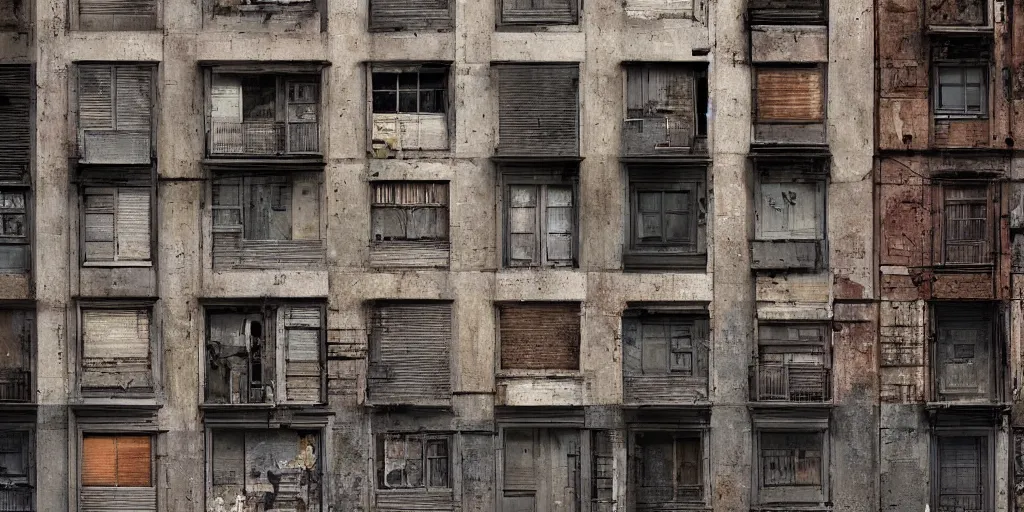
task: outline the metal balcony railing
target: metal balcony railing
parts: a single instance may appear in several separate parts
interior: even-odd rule
[[[31,380],[31,376],[30,372],[22,370],[0,369],[0,402],[30,402],[32,397]]]
[[[319,154],[319,124],[315,122],[299,123],[269,122],[230,122],[214,121],[211,128],[210,141],[211,155],[233,155],[266,156],[294,154]]]
[[[0,483],[0,512],[33,512],[32,501],[32,488],[20,485],[11,487],[6,487]]]
[[[751,394],[754,401],[817,402],[826,402],[831,400],[831,370],[821,365],[809,364],[791,364],[759,363],[751,366]]]

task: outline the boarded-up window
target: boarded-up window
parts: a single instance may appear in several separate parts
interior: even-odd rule
[[[579,155],[578,130],[579,113],[578,108],[579,82],[578,76],[579,70],[578,64],[509,64],[497,66],[499,109],[499,137],[496,154],[500,156],[575,156]]]
[[[210,438],[209,459],[211,480],[207,498],[209,507],[218,500],[233,506],[239,498],[241,510],[321,511],[322,477],[320,433],[315,431],[280,429],[251,429],[247,430],[214,430]]]
[[[78,68],[78,121],[80,158],[82,163],[97,164],[148,164],[151,159],[153,89],[153,66],[144,65],[81,64]]]
[[[322,349],[323,330],[322,307],[313,305],[305,306],[295,305],[262,308],[241,308],[208,311],[206,398],[207,403],[319,403],[322,399],[323,366]]]
[[[992,491],[988,477],[988,459],[987,438],[980,436],[939,436],[938,441],[938,470],[936,487],[938,501],[937,512],[983,511],[991,510],[988,497]]]
[[[372,144],[385,144],[390,151],[411,150],[442,150],[448,148],[448,65],[396,66],[373,65],[371,74]]]
[[[501,498],[503,511],[578,511],[580,494],[580,431],[569,429],[509,429],[504,430]]]
[[[30,402],[33,394],[31,374],[32,368],[32,345],[33,313],[29,311],[17,310],[0,310],[0,402]]]
[[[214,177],[212,196],[213,222],[213,263],[215,268],[284,268],[293,267],[306,268],[311,265],[322,264],[324,257],[324,243],[321,236],[320,199],[321,172],[296,172],[287,174],[259,174],[219,173]]]
[[[760,438],[761,487],[821,486],[823,466],[822,434],[817,432],[761,432]]]
[[[441,30],[451,28],[452,24],[452,7],[454,3],[450,0],[370,0],[370,18],[369,23],[371,31],[404,30]]]
[[[801,173],[802,165],[790,166],[769,166],[761,169],[758,190],[756,237],[760,240],[820,240],[824,237],[825,201],[825,185],[822,175],[809,171]]]
[[[828,18],[823,0],[751,0],[748,5],[749,12],[748,19],[751,24],[768,24],[772,25],[793,24],[801,25],[816,24],[824,24]]]
[[[450,302],[396,302],[379,304],[373,308],[371,323],[370,342],[371,357],[368,380],[368,398],[371,402],[381,404],[409,404],[440,405],[447,404],[451,398],[450,352],[452,331],[452,312]]]
[[[153,392],[153,378],[151,365],[150,309],[82,309],[81,311],[82,346],[81,369],[82,367],[81,384],[82,389],[137,391]]]
[[[376,182],[372,184],[370,264],[375,267],[430,268],[444,268],[448,266],[449,250],[449,186],[447,182]]]
[[[238,74],[214,73],[209,94],[209,154],[215,156],[265,156],[319,153],[319,77],[314,75]]]
[[[756,121],[760,123],[823,123],[825,112],[822,68],[756,68]]]
[[[500,368],[504,370],[578,370],[580,359],[580,305],[576,303],[536,303],[503,304],[499,306]]]
[[[991,202],[987,186],[943,186],[943,214],[942,221],[943,243],[943,259],[946,264],[983,264],[991,262],[992,254],[992,225],[990,221]]]
[[[692,402],[694,398],[707,398],[709,333],[708,319],[692,316],[663,314],[647,315],[628,312],[623,316],[623,366],[625,399],[629,402],[663,403],[678,400]]]
[[[825,324],[805,323],[801,324],[759,324],[758,329],[758,357],[753,394],[759,401],[795,401],[800,402],[829,400],[831,391],[830,368],[831,364],[829,346],[826,335],[829,331]]]
[[[937,399],[941,401],[988,399],[993,398],[995,377],[993,330],[994,325],[991,307],[987,304],[954,303],[938,305],[935,310],[935,376]]]
[[[33,512],[32,499],[33,495],[31,483],[32,454],[30,436],[27,431],[17,430],[0,430],[0,510],[18,512]]]
[[[603,510],[614,502],[615,495],[614,490],[615,484],[614,480],[615,470],[615,453],[612,430],[594,430],[591,437],[592,455],[592,489],[591,496],[595,504],[591,509],[596,511]]]
[[[157,0],[77,0],[79,30],[110,31],[118,30],[129,31],[155,29],[157,25]]]
[[[652,166],[631,166],[629,170],[630,212],[629,245],[624,256],[624,264],[630,269],[669,268],[685,266],[702,266],[706,264],[705,232],[706,228],[705,169]]]
[[[544,181],[508,175],[505,179],[505,222],[506,264],[511,267],[532,266],[573,266],[575,262],[576,226],[575,182],[556,179]]]
[[[82,437],[80,509],[84,512],[117,511],[148,512],[156,510],[156,491],[153,480],[152,436],[147,435],[86,435]]]
[[[500,0],[501,8],[499,25],[572,25],[578,22],[578,0]]]
[[[0,181],[9,182],[23,182],[27,179],[31,157],[32,125],[31,113],[32,99],[32,74],[30,66],[20,65],[0,65]]]
[[[83,249],[85,262],[132,262],[149,261],[151,256],[151,219],[151,190],[147,188],[125,187],[89,187],[83,191],[84,228]]]
[[[627,66],[626,117],[623,132],[623,149],[625,154],[632,155],[663,154],[667,152],[706,152],[707,120],[707,79],[706,68],[649,64]]]
[[[433,489],[450,488],[450,439],[447,435],[386,434],[377,437],[377,473],[378,489]]]
[[[28,221],[27,190],[20,188],[0,188],[0,272],[7,273],[23,273],[30,267],[30,244],[28,236],[29,225]]]
[[[635,491],[636,510],[663,510],[664,505],[680,503],[701,503],[703,499],[703,454],[699,432],[662,432],[651,431],[635,433],[632,448],[634,470],[631,485]]]

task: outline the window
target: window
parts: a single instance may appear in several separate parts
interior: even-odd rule
[[[523,25],[527,26],[540,25],[573,25],[578,23],[578,0],[500,0],[501,7],[499,25],[508,26]]]
[[[26,271],[30,264],[30,243],[28,235],[28,209],[27,202],[28,190],[19,188],[0,187],[0,272],[13,273],[20,273]]]
[[[991,242],[993,238],[991,216],[992,206],[987,185],[968,185],[964,186],[950,185],[942,187],[943,201],[942,215],[943,251],[943,262],[950,265],[963,264],[989,264],[992,260],[993,247]]]
[[[448,405],[451,399],[450,351],[452,332],[452,305],[447,302],[381,302],[373,306],[371,319],[369,372],[368,379],[368,401],[375,404]]]
[[[33,496],[31,474],[34,463],[29,432],[18,430],[0,430],[0,510],[18,512],[33,512]]]
[[[207,309],[206,378],[206,402],[213,404],[280,403],[322,403],[323,373],[323,308],[316,305],[277,305],[261,308],[257,307],[215,308]]]
[[[31,402],[34,398],[34,392],[31,372],[33,367],[32,360],[32,335],[34,315],[31,311],[23,310],[0,310],[0,403],[7,402]]]
[[[450,0],[370,0],[369,5],[370,10],[369,27],[371,31],[420,30],[443,30],[452,28],[452,10],[454,3]]]
[[[151,307],[127,307],[123,309],[88,305],[81,309],[81,330],[82,342],[80,363],[81,367],[80,386],[83,393],[123,394],[131,393],[151,395],[154,391],[154,375],[151,354]]]
[[[78,69],[78,108],[79,162],[85,164],[150,164],[152,156],[153,66],[141,64],[79,64]]]
[[[827,325],[816,323],[788,323],[784,324],[759,324],[758,329],[758,357],[755,367],[754,399],[760,401],[817,402],[830,400],[831,394],[830,363],[830,343],[826,336],[829,331]]]
[[[319,76],[314,74],[290,74],[213,72],[209,97],[209,152],[211,156],[273,156],[316,155],[320,153],[319,134]]]
[[[671,402],[676,400],[688,402],[707,398],[709,332],[708,319],[687,315],[665,314],[645,314],[640,311],[626,311],[623,316],[623,354],[624,392],[627,402]]]
[[[825,184],[820,173],[815,173],[809,169],[805,172],[800,172],[804,166],[794,165],[787,171],[784,166],[770,166],[760,165],[760,180],[758,184],[759,200],[757,204],[757,212],[756,235],[758,240],[821,240],[824,236],[824,222]]]
[[[377,267],[447,267],[449,250],[448,182],[404,182],[390,181],[372,183],[371,223],[372,235],[370,250],[371,265]]]
[[[988,114],[989,72],[991,53],[991,42],[982,39],[964,38],[937,38],[932,45],[932,89],[934,114],[938,118],[986,118]]]
[[[760,143],[825,144],[824,120],[826,115],[825,100],[825,75],[823,66],[794,67],[762,66],[754,67],[755,96],[754,107],[754,139]]]
[[[0,181],[7,181],[24,183],[28,177],[31,158],[31,147],[33,123],[31,114],[33,101],[33,76],[30,65],[0,65]]]
[[[762,486],[767,487],[808,486],[820,486],[822,482],[823,461],[821,447],[821,433],[761,433],[761,452]]]
[[[580,505],[580,432],[574,429],[548,428],[505,428],[502,435],[503,447],[503,462],[501,466],[501,488],[502,511],[540,510],[577,510]]]
[[[207,489],[207,510],[238,506],[238,510],[302,510],[310,512],[321,512],[323,485],[321,461],[323,457],[320,432],[315,431],[284,429],[216,429],[211,431],[209,455],[210,473]]]
[[[92,31],[128,31],[151,30],[157,28],[157,20],[158,12],[156,0],[77,0],[78,29]]]
[[[499,109],[499,134],[496,155],[500,157],[577,157],[579,153],[579,64],[503,64],[494,66],[497,74]]]
[[[501,370],[578,370],[580,358],[580,307],[579,303],[536,302],[528,303],[502,304],[498,306],[499,324],[499,366]]]
[[[377,476],[379,490],[415,489],[447,489],[451,487],[450,478],[450,461],[449,448],[450,438],[446,435],[386,434],[377,437]]]
[[[677,152],[683,153],[706,152],[707,122],[707,100],[708,96],[706,67],[699,68],[679,65],[645,64],[641,65],[631,65],[626,68],[627,89],[626,96],[626,116],[623,133],[623,152],[628,155],[650,155]]]
[[[502,176],[504,189],[505,261],[506,267],[533,267],[537,266],[572,267],[576,265],[577,233],[577,210],[576,206],[577,184],[575,173],[552,171],[543,173],[523,168],[506,168]]]
[[[634,468],[630,485],[634,489],[635,509],[639,511],[648,510],[660,510],[667,505],[683,503],[701,504],[704,500],[704,458],[700,432],[645,431],[633,433],[631,450]]]
[[[988,436],[939,435],[936,440],[937,466],[934,470],[936,474],[933,484],[934,508],[937,512],[984,511],[992,511],[991,484],[989,477],[989,461]]]
[[[213,264],[215,268],[308,268],[312,265],[322,265],[325,251],[321,230],[320,201],[322,172],[293,172],[285,174],[260,173],[219,172],[214,175],[212,197],[213,221]]]
[[[448,65],[387,66],[374,64],[371,68],[372,146],[385,145],[389,151],[416,150],[443,150],[449,147],[448,86]]]
[[[153,482],[153,460],[152,437],[148,435],[93,435],[87,434],[82,437],[81,454],[81,473],[80,508],[85,509],[118,509],[122,503],[132,503],[134,510],[156,510],[156,488]]]
[[[995,324],[992,305],[988,303],[942,303],[934,305],[935,339],[934,358],[935,399],[940,401],[993,400],[997,398],[996,348],[999,344],[995,343]]]
[[[151,189],[140,187],[118,187],[86,187],[83,191],[84,233],[83,250],[85,263],[109,263],[126,264],[151,261]]]
[[[704,268],[706,264],[705,232],[706,228],[705,169],[682,169],[657,166],[631,165],[629,169],[629,203],[630,211],[629,244],[624,253],[624,267],[631,270],[667,268]]]

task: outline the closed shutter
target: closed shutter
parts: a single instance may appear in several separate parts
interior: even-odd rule
[[[579,369],[580,334],[580,306],[576,303],[536,303],[530,304],[503,305],[499,307],[500,323],[500,356],[502,369],[524,369],[575,370]]]
[[[379,403],[428,403],[449,401],[451,396],[451,386],[449,354],[451,339],[451,303],[395,304],[380,305],[375,311],[372,328],[372,338],[374,358],[371,364],[369,393],[371,401]]]
[[[84,235],[83,248],[86,262],[115,261],[115,243],[114,230],[116,206],[116,189],[110,188],[87,188],[84,192]]]
[[[83,486],[115,486],[117,482],[116,437],[84,437],[82,447],[82,473],[81,480]]]
[[[824,119],[824,101],[822,72],[820,68],[807,68],[785,69],[772,68],[756,70],[756,94],[757,120],[762,123],[789,122],[821,123]]]
[[[80,508],[81,512],[147,512],[156,510],[156,494],[152,479],[152,436],[128,436],[85,436],[82,443]]]
[[[450,8],[450,0],[370,0],[370,30],[389,30],[443,29],[452,27],[452,14]]]
[[[150,235],[150,190],[139,188],[120,188],[118,192],[117,233],[117,261],[145,261],[150,259],[151,242]]]
[[[79,28],[83,30],[143,30],[155,28],[157,15],[157,0],[79,0]]]
[[[282,310],[285,333],[285,400],[291,402],[320,402],[322,368],[320,358],[321,336],[321,309],[317,307],[289,307]]]
[[[954,187],[944,188],[943,225],[945,264],[982,264],[991,261],[992,254],[989,241],[992,237],[989,221],[989,208],[988,189],[984,186],[976,187]]]
[[[986,321],[962,318],[964,319],[942,320],[937,333],[938,383],[940,399],[958,399],[974,397],[987,397],[991,388],[992,358],[990,324]]]
[[[31,97],[32,81],[31,68],[27,66],[0,66],[0,181],[12,181],[23,182],[26,178],[31,155]]]
[[[824,23],[826,19],[823,0],[750,0],[748,5],[749,11],[750,24],[813,24]]]
[[[508,224],[509,266],[524,266],[539,263],[537,229],[539,214],[538,204],[541,187],[532,185],[512,185],[509,189]]]
[[[150,259],[151,244],[150,235],[150,188],[123,188],[88,188],[83,192],[85,213],[84,245],[85,259],[90,262],[135,261],[146,261]]]
[[[766,239],[812,240],[820,237],[819,225],[821,221],[818,207],[822,202],[824,191],[820,182],[764,182],[760,184],[761,198],[761,206],[758,212],[761,238]]]
[[[80,65],[78,87],[80,145],[81,157],[84,163],[141,164],[149,163],[151,155],[152,95],[152,68],[147,66]]]
[[[578,0],[502,0],[501,20],[502,24],[547,25],[569,25],[577,23]]]
[[[578,93],[579,85],[577,64],[545,64],[541,65],[503,65],[498,67],[499,95],[499,140],[496,153],[503,156],[575,156],[579,155],[578,132]]]
[[[83,311],[82,325],[83,329],[83,354],[85,359],[96,358],[149,358],[150,332],[149,312],[145,310],[116,310],[94,309]]]

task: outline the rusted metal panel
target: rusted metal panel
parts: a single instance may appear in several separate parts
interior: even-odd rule
[[[814,270],[823,268],[824,241],[814,240],[753,240],[751,244],[751,268],[755,270]]]
[[[622,149],[624,155],[647,155],[677,153],[697,153],[706,152],[707,122],[707,79],[706,68],[664,65],[633,65],[626,68],[627,89],[626,93],[627,113],[623,128]]]
[[[143,30],[149,30],[157,27],[157,0],[78,0],[78,18],[80,30],[109,31],[120,30],[124,31]]]
[[[150,436],[90,436],[82,438],[82,479],[83,490],[89,488],[152,488],[152,449]],[[103,504],[99,500],[95,505],[99,506]],[[131,498],[130,493],[123,498]],[[102,500],[102,495],[98,497]]]
[[[296,510],[319,511],[322,493],[321,452],[320,433],[313,431],[282,429],[252,429],[248,430],[214,430],[212,434],[212,446],[208,447],[211,477],[207,500],[207,506],[240,506],[239,510]]]
[[[394,303],[382,304],[374,308],[370,338],[372,356],[368,372],[368,401],[377,404],[445,404],[451,399],[450,353],[452,330],[452,312],[450,303]]]
[[[758,122],[766,123],[779,122],[800,122],[815,123],[824,121],[825,111],[823,81],[823,76],[820,68],[761,68],[756,71],[757,100],[756,105]]]
[[[31,157],[32,125],[31,115],[32,99],[32,74],[30,66],[0,66],[0,117],[0,181],[23,182],[27,179]]]
[[[370,0],[370,18],[369,25],[371,31],[404,30],[444,30],[452,28],[452,6],[450,0]]]
[[[928,0],[926,10],[928,15],[926,21],[928,25],[967,26],[979,26],[987,24],[987,2],[983,0],[958,0],[954,1],[942,0]]]
[[[823,0],[752,0],[748,6],[748,19],[751,24],[824,24],[826,20],[825,6]]]
[[[902,158],[883,158],[880,163],[881,183],[879,190],[881,224],[880,229],[880,264],[920,267],[930,261],[931,245],[931,216],[930,211],[932,200],[930,188],[922,179],[929,173],[921,160]]]
[[[153,67],[144,65],[105,65],[89,64],[79,66],[78,71],[79,142],[80,158],[83,163],[100,164],[136,164],[149,163],[151,158],[153,75]]]
[[[572,25],[578,23],[578,0],[500,0],[501,9],[499,23],[501,25]]]
[[[82,363],[81,388],[86,389],[153,391],[153,380],[150,355],[150,322],[149,311],[144,309],[82,309]]]
[[[499,86],[499,137],[496,154],[502,156],[577,156],[579,152],[579,64],[509,64],[496,66]]]
[[[580,355],[580,305],[576,303],[521,303],[499,305],[500,367],[504,369],[522,369],[575,370],[579,369]]]

